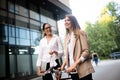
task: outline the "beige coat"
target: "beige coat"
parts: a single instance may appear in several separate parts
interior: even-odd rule
[[[89,45],[88,44],[87,37],[85,33],[86,32],[84,32],[80,30],[80,34],[79,32],[80,35],[77,37],[74,36],[72,39],[72,43],[73,53],[73,57],[74,61],[80,58],[80,56],[82,56],[86,58],[86,60],[82,63],[77,65],[77,71],[80,78],[83,77],[84,77],[89,74],[95,72],[90,60]],[[67,63],[68,66],[68,51],[66,45],[67,47],[68,37],[66,37],[65,40],[65,51]]]

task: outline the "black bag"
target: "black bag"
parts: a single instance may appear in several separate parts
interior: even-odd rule
[[[58,68],[61,67],[59,60],[60,59],[56,59],[55,62],[58,64],[53,68],[56,69]]]

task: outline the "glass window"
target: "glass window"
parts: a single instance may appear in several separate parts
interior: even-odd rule
[[[15,19],[13,18],[15,17],[13,13],[8,13],[9,18]]]
[[[41,15],[41,22],[44,23],[48,23],[52,25],[50,26],[55,26],[56,28],[57,22],[55,20],[50,18],[43,15]]]
[[[11,78],[15,78],[17,72],[16,69],[16,63],[17,59],[16,61],[16,55],[14,54],[18,54],[18,48],[15,46],[11,46],[10,44],[9,49],[9,56],[10,68],[10,76]]]
[[[30,34],[28,29],[24,29],[20,28],[19,30],[20,34],[19,32],[20,36],[19,39],[20,45],[24,45],[29,46],[30,44],[30,39],[29,34]]]
[[[3,24],[0,24],[0,42],[8,42],[8,29],[7,25]]]
[[[33,69],[33,73],[37,74],[35,73],[37,73],[37,69],[36,64],[38,55],[37,54],[33,54],[35,55],[32,55],[32,59],[33,65],[32,63]]]
[[[16,24],[21,24],[30,22],[27,20],[29,19],[18,15],[16,15]]]
[[[16,38],[20,38],[20,35],[19,32],[20,34],[19,29],[16,25]]]
[[[15,55],[9,55],[10,63],[10,76],[13,78],[15,78],[16,70],[16,64]],[[9,54],[12,54],[10,51]]]
[[[54,17],[52,13],[52,12],[49,11],[42,8],[40,8],[41,12],[41,14],[47,17],[51,17],[50,18],[54,19]]]
[[[43,28],[43,24],[45,23],[41,23],[41,31]]]
[[[15,38],[13,37],[9,37],[9,44],[15,45]]]
[[[0,9],[0,15],[6,17],[7,17],[7,12]]]
[[[40,26],[35,25],[31,24],[30,25],[30,29],[40,31],[41,30]]]
[[[40,27],[35,25],[30,24],[30,31],[31,41],[31,45],[34,46],[38,45],[39,43],[40,37],[41,39]]]
[[[22,45],[29,46],[30,44],[30,32],[28,27],[27,29],[28,24],[24,22],[17,20],[16,21],[16,44],[18,45]]]
[[[45,23],[49,22],[47,20],[47,17],[43,15],[41,15],[41,22]]]
[[[50,18],[47,18],[49,24],[50,22],[51,26],[56,26],[57,22],[54,20]]]
[[[19,43],[20,38],[19,40],[20,36],[20,30],[16,25],[16,44],[19,45],[20,41]]]
[[[30,67],[30,55],[17,55],[17,60],[18,72],[19,76],[26,76],[31,74]],[[24,53],[26,52],[21,50],[20,53],[23,52],[21,53],[25,52]]]
[[[20,39],[18,38],[16,38],[16,45],[20,45]]]
[[[16,4],[15,7],[15,13],[18,14],[28,17],[28,9],[25,8]]]
[[[37,31],[31,31],[31,44],[32,46],[36,46],[39,45],[40,37],[41,39],[40,33]]]
[[[10,25],[9,28],[9,44],[15,44],[15,29],[14,25]]]
[[[15,37],[15,28],[13,27],[11,27],[11,37]]]
[[[28,39],[30,39],[30,31],[28,29],[26,32],[27,37],[26,35],[27,40]]]
[[[6,9],[6,0],[0,0],[0,7],[4,9]]]
[[[6,24],[7,22],[7,18],[6,17],[0,16],[0,24]]]
[[[16,20],[16,44],[19,45],[24,45],[29,46],[30,44],[30,34],[29,36],[30,33],[29,32],[28,23],[18,20]],[[21,17],[21,16],[20,15],[20,17]]]
[[[10,12],[14,13],[14,4],[10,2],[8,2],[8,7]]]
[[[30,18],[32,18],[39,21],[40,19],[40,18],[39,14],[31,10],[30,11]]]
[[[17,38],[30,39],[29,34],[29,30],[24,28],[18,28],[18,25],[16,28],[16,36]]]
[[[28,29],[25,29],[19,28],[19,33],[20,31],[19,35],[20,33],[20,38],[25,39],[30,39],[29,34],[29,33]]]
[[[9,26],[14,26],[15,24],[15,20],[13,18],[9,18],[8,21]]]
[[[4,27],[4,33],[3,38],[4,36],[3,40],[4,42],[8,42],[8,26],[6,24]]]
[[[35,25],[39,27],[40,26],[40,22],[30,19],[30,24],[31,24]]]
[[[20,35],[21,33],[20,38],[26,39],[27,34],[26,36],[26,30],[24,29],[20,29]]]
[[[19,55],[17,55],[17,62],[18,70],[18,74],[21,74],[22,72],[22,76],[30,75],[31,73],[30,66],[31,68],[30,64],[30,60],[31,62],[30,57],[32,55],[27,55],[30,54],[29,49],[29,47],[19,47],[18,52],[19,50]]]
[[[21,43],[18,45],[30,46],[30,40],[25,39],[21,39],[21,37],[19,42]]]
[[[3,36],[8,36],[8,26],[6,24],[4,27],[5,35]]]
[[[11,37],[15,37],[15,29],[14,25],[10,25],[9,28],[9,36]]]

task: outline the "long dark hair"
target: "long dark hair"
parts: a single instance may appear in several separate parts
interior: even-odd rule
[[[79,30],[81,29],[79,24],[75,16],[74,16],[70,14],[69,14],[64,17],[68,17],[71,22],[71,23],[73,30],[74,33],[77,37],[79,34]],[[67,30],[66,28],[66,34],[70,33],[69,32],[68,28]]]
[[[44,23],[42,27],[43,32],[45,29],[45,25],[49,23]],[[45,32],[44,35],[45,36],[46,36]]]

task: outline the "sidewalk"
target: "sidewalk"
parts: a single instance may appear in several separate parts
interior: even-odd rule
[[[38,78],[29,79],[32,80],[43,80],[42,77],[36,77]]]
[[[120,61],[120,59],[109,59],[107,60],[99,60],[98,65],[98,66],[101,65],[106,65],[110,63],[113,63],[117,61]],[[92,65],[95,66],[96,66],[94,62],[91,61]]]
[[[110,59],[108,60],[99,60],[98,66],[102,66],[107,65],[110,63],[113,63],[117,61],[120,61],[120,59],[115,60],[117,59],[114,60]],[[37,77],[35,78],[29,80],[43,80],[42,77]],[[66,77],[67,75],[66,74],[62,74],[62,78]],[[94,67],[96,66],[94,62],[91,62]],[[67,79],[70,80],[72,79]]]
[[[68,74],[63,73],[61,76],[61,78],[62,78],[71,77],[67,75]],[[43,80],[42,77],[37,77],[35,78],[29,80]],[[69,80],[73,80],[71,79],[66,79]],[[55,79],[54,78],[54,80],[55,80]]]

